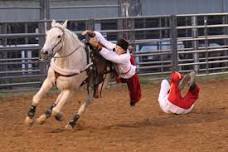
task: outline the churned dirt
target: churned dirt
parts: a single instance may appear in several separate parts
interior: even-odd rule
[[[200,97],[192,113],[185,115],[180,115],[166,114],[161,111],[157,102],[157,98],[160,87],[160,83],[153,83],[149,82],[142,85],[143,96],[142,100],[133,109],[129,105],[128,93],[126,87],[117,85],[103,91],[103,97],[93,102],[83,116],[82,116],[78,125],[73,131],[65,130],[64,126],[78,108],[85,95],[85,91],[77,91],[74,97],[62,108],[65,115],[65,120],[61,122],[57,122],[54,118],[50,118],[45,124],[41,125],[35,123],[31,128],[24,125],[24,119],[32,99],[32,94],[12,94],[9,96],[4,96],[0,97],[0,152],[207,152],[228,152],[228,80],[208,80],[200,83],[201,90]],[[42,100],[37,110],[37,116],[44,112],[56,98],[56,93],[51,93]]]

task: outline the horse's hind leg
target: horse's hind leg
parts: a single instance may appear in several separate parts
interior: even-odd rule
[[[71,96],[72,94],[72,90],[63,90],[62,93],[62,95],[60,99],[54,108],[53,107],[52,114],[54,116],[58,116],[58,115],[61,111],[62,108],[67,101]]]
[[[67,129],[73,129],[76,125],[76,124],[80,117],[82,113],[84,113],[87,107],[91,102],[93,99],[93,95],[94,91],[91,87],[90,89],[89,94],[86,98],[85,102],[80,106],[79,110],[76,114],[75,113],[73,117],[68,123],[65,127]]]
[[[74,128],[75,127],[77,122],[81,115],[86,109],[87,107],[90,103],[92,99],[89,99],[89,96],[85,101],[80,107],[78,113],[74,114],[73,118],[71,119],[65,127],[65,128],[70,129]]]
[[[43,96],[53,87],[53,83],[48,79],[45,79],[45,80],[40,89],[33,97],[33,100],[31,105],[27,113],[26,119],[25,120],[25,124],[30,125],[32,124],[34,120],[33,119],[35,115],[36,109],[37,106]]]

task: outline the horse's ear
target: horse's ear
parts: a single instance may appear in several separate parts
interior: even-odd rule
[[[51,26],[53,27],[56,23],[56,20],[52,20]]]
[[[68,20],[65,20],[64,24],[63,22],[63,27],[66,28],[67,28],[67,24]]]

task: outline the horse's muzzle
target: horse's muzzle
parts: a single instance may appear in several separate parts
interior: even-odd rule
[[[39,59],[42,60],[47,60],[49,58],[48,51],[44,51],[42,50],[40,51],[40,55]]]

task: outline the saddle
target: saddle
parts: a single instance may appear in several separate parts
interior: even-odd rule
[[[90,93],[90,89],[88,88],[92,88],[93,90],[93,96],[94,98],[98,98],[102,96],[101,95],[104,83],[105,78],[108,73],[112,73],[115,71],[112,63],[101,56],[98,51],[94,48],[88,43],[89,38],[87,35],[84,42],[85,46],[85,48],[87,55],[87,64],[91,63],[91,62],[93,63],[87,70],[88,77],[87,78],[83,84],[87,83],[87,92]]]

